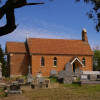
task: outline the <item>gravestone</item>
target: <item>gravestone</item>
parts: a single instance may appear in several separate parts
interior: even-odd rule
[[[83,80],[87,80],[88,79],[88,75],[81,75],[81,77],[79,77]]]
[[[90,82],[87,74],[84,74],[80,76],[80,80],[81,84],[90,84],[92,82]]]
[[[0,63],[0,79],[2,79],[2,63]]]
[[[38,78],[42,77],[42,71],[40,71],[40,72],[36,74],[36,78]]]
[[[24,79],[18,79],[19,84],[20,84],[24,83]]]
[[[97,77],[96,81],[100,81],[100,75],[97,75]]]
[[[65,66],[65,72],[67,75],[72,74],[73,74],[72,67],[71,63],[69,61]]]
[[[72,70],[72,66],[70,62],[68,62],[65,66],[65,76],[63,80],[63,83],[66,84],[71,84],[73,81],[72,77],[74,74],[74,72]]]
[[[66,75],[64,78],[63,83],[66,84],[72,84],[73,80],[71,75]]]
[[[80,81],[89,81],[88,75],[83,74],[83,75],[80,76]]]
[[[33,81],[33,77],[31,73],[28,73],[27,77],[28,83],[31,83]]]
[[[50,77],[57,77],[57,71],[55,70],[51,70],[50,73]]]
[[[44,78],[42,77],[40,78],[38,78],[38,83],[40,84],[44,84]]]
[[[38,80],[36,79],[35,79],[31,82],[34,84],[38,84]]]
[[[82,76],[82,69],[78,68],[76,68],[75,71],[75,75],[79,77],[81,74]]]
[[[91,81],[95,81],[97,78],[97,74],[91,74],[90,73],[89,78]]]
[[[11,85],[10,88],[10,90],[19,90],[20,88],[20,86],[18,85]]]
[[[77,76],[75,75],[72,76],[72,81],[74,82],[78,81],[77,78]]]
[[[58,79],[61,79],[65,77],[66,75],[65,70],[64,72],[63,70],[59,72],[58,75]]]
[[[33,81],[33,77],[31,73],[31,66],[30,65],[28,66],[29,70],[27,77],[28,83],[31,83]]]
[[[10,85],[10,91],[9,89],[8,94],[22,94],[22,91],[20,91],[20,85]]]
[[[83,71],[83,74],[91,74],[100,75],[100,71]]]
[[[44,84],[49,84],[50,83],[50,79],[45,79],[44,82]]]
[[[96,77],[100,79],[100,75],[96,75],[98,76]]]
[[[13,81],[12,84],[15,85],[19,85],[18,81]]]

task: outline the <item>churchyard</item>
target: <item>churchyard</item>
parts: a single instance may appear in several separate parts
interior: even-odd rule
[[[65,70],[60,71],[59,73],[55,70],[51,70],[50,75],[49,77],[42,77],[42,72],[37,73],[35,77],[32,76],[30,69],[31,69],[29,65],[29,71],[27,75],[26,76],[10,77],[7,78],[2,76],[2,69],[0,65],[0,69],[0,100],[12,100],[10,99],[19,100],[66,100],[64,99],[73,100],[99,100],[100,96],[100,72],[98,71],[82,71],[82,69],[76,68],[74,73],[71,68],[71,64],[69,63],[67,63],[65,67]]]
[[[11,99],[18,100],[100,100],[100,85],[85,85],[81,86],[77,85],[68,85],[60,84],[58,88],[46,89],[39,89],[25,90],[24,89],[23,94],[16,94],[10,95],[10,94],[6,97],[0,97],[0,100],[13,100]]]

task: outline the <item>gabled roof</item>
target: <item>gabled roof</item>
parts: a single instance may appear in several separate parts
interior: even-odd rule
[[[73,57],[69,62],[72,64],[77,60],[82,66],[83,68],[84,66],[84,65],[80,60],[78,57]]]
[[[9,53],[27,53],[26,49],[25,44],[24,42],[7,42],[6,45],[6,52]]]
[[[34,38],[30,38],[26,41],[28,41],[28,49],[29,49],[28,51],[32,54],[56,54],[71,55],[93,55],[93,53],[90,47],[88,42],[84,42],[81,40],[75,40],[59,39],[48,39]],[[26,46],[24,42],[7,42],[6,45],[6,49],[7,53],[27,53],[26,48]]]
[[[33,38],[29,38],[28,41],[28,45],[30,53],[35,54],[67,54],[71,55],[69,54],[76,55],[93,55],[93,53],[90,47],[88,42],[84,42],[81,40],[74,40],[60,39],[47,39]]]

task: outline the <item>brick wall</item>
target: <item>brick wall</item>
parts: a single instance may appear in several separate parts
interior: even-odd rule
[[[45,76],[49,76],[50,74],[50,70],[55,70],[59,72],[60,71],[64,69],[66,63],[73,57],[75,56],[60,55],[32,55],[31,58],[32,72],[33,76],[34,76],[41,70],[42,71],[42,75]],[[83,68],[80,64],[79,67],[80,68],[84,71],[92,71],[92,56],[77,56],[82,62],[82,58],[84,57],[86,61],[86,66],[84,67]],[[45,65],[43,68],[41,65],[41,57],[44,57],[45,59]],[[53,66],[53,60],[55,56],[57,59],[57,67]]]
[[[26,75],[28,72],[29,59],[29,55],[27,54],[10,54],[10,64],[9,62],[10,66],[10,76],[22,75]]]

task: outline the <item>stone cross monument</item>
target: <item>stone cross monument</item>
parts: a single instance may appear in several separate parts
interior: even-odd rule
[[[31,66],[29,65],[28,67],[29,71],[28,72],[27,79],[29,83],[33,81],[33,77],[31,73]]]
[[[29,72],[27,73],[31,73],[31,66],[30,65],[28,66]]]
[[[0,61],[0,79],[2,79],[2,63]]]

